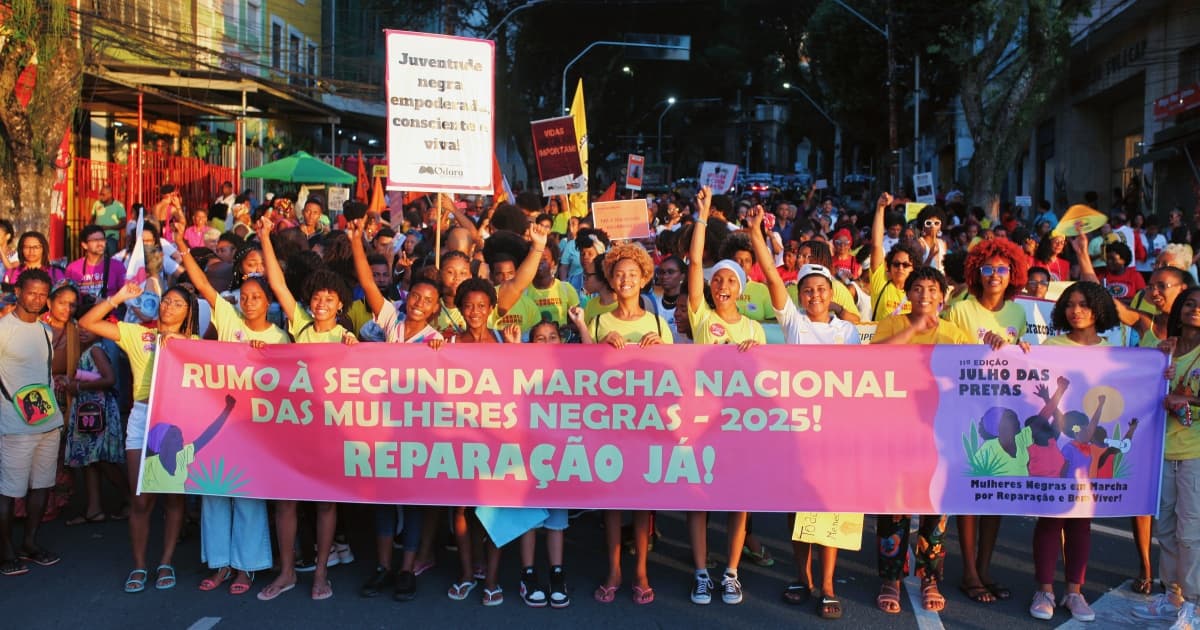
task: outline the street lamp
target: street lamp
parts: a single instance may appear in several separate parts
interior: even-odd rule
[[[675,97],[669,97],[664,101],[667,105],[667,106],[660,115],[658,120],[657,137],[657,157],[660,164],[663,162],[662,142],[662,125],[664,117],[671,108],[676,102]]]
[[[840,124],[835,120],[810,96],[802,89],[788,82],[784,82],[782,86],[784,90],[797,92],[813,106],[828,122],[834,126],[835,135],[834,140],[834,154],[833,159],[834,163],[833,174],[834,186],[840,189],[841,179],[841,157],[842,133]]]
[[[544,2],[547,0],[528,0],[525,4],[515,7],[504,16],[484,37],[484,39],[490,40],[507,21],[510,18],[516,13],[520,11]]]

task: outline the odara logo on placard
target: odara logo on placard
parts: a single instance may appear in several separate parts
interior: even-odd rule
[[[424,175],[432,175],[458,177],[462,177],[464,172],[460,169],[456,169],[433,165],[420,165],[418,173]]]

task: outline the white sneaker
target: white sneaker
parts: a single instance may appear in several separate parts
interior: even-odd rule
[[[1138,606],[1134,607],[1132,612],[1135,617],[1145,620],[1155,620],[1159,621],[1174,620],[1179,616],[1180,607],[1171,602],[1170,597],[1164,593],[1156,595],[1144,606]]]
[[[1072,615],[1073,619],[1083,622],[1090,622],[1095,620],[1095,614],[1082,594],[1073,592],[1065,594],[1061,604],[1069,609]]]
[[[1038,590],[1034,596],[1029,611],[1030,615],[1036,619],[1045,620],[1049,620],[1053,618],[1055,609],[1054,597],[1053,593]]]
[[[714,584],[710,577],[706,574],[702,574],[695,576],[693,589],[691,590],[690,597],[692,603],[700,605],[706,605],[711,603]]]
[[[1175,622],[1170,626],[1170,630],[1194,630],[1200,626],[1200,619],[1197,618],[1196,604],[1190,601],[1185,603],[1180,608]]]
[[[345,565],[353,563],[355,561],[355,557],[351,549],[349,544],[343,543],[335,543],[332,549],[331,556],[336,554],[340,564]]]
[[[740,604],[743,600],[743,596],[741,584],[737,577],[728,573],[724,573],[721,581],[722,597],[723,602],[727,604]]]

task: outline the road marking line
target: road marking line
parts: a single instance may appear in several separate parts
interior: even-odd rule
[[[1129,529],[1109,527],[1105,525],[1093,523],[1092,530],[1099,533],[1132,541],[1133,537],[1132,533]],[[1152,537],[1152,545],[1157,543],[1157,537]]]
[[[189,626],[188,630],[209,630],[215,626],[221,621],[221,617],[202,617],[190,626]]]
[[[1126,580],[1122,584],[1106,593],[1090,604],[1097,617],[1094,622],[1080,622],[1072,619],[1058,626],[1058,630],[1079,630],[1101,628],[1111,628],[1135,630],[1143,630],[1156,627],[1165,628],[1169,621],[1159,622],[1151,622],[1140,620],[1133,616],[1132,611],[1135,606],[1144,605],[1149,599],[1130,590],[1132,580]]]
[[[921,579],[915,575],[906,577],[903,581],[904,587],[908,594],[916,619],[919,630],[943,630],[944,626],[940,616],[937,612],[925,609],[923,605],[923,597],[921,593]]]

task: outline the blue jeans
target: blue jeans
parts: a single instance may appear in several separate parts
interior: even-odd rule
[[[393,536],[397,533],[398,515],[403,513],[403,529],[401,537],[401,541],[404,551],[413,552],[418,550],[420,543],[422,529],[423,515],[422,510],[416,507],[410,506],[376,505],[375,511],[376,535],[381,537],[388,536]]]
[[[254,499],[204,496],[202,504],[201,533],[201,559],[211,568],[216,569],[228,566],[241,571],[251,572],[269,569],[273,565],[266,504],[264,500]]]

